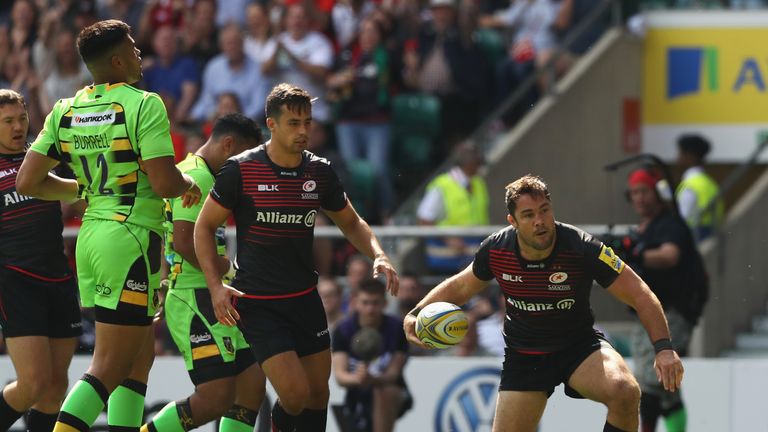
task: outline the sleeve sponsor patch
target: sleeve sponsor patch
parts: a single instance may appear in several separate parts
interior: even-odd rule
[[[624,262],[618,257],[610,247],[602,245],[601,250],[599,256],[599,260],[603,262],[609,266],[612,270],[619,274],[622,272],[625,266]]]

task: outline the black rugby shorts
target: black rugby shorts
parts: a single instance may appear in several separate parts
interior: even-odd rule
[[[524,354],[506,347],[499,391],[539,391],[546,392],[548,397],[554,392],[555,387],[562,383],[565,384],[565,394],[573,398],[584,398],[566,383],[570,377],[582,362],[594,352],[604,347],[613,348],[601,332],[597,331],[593,335],[578,342],[563,350],[546,354]]]
[[[42,336],[52,338],[65,338],[76,337],[82,334],[81,318],[75,278],[71,277],[63,281],[47,281],[0,266],[0,323],[4,337]]]
[[[238,325],[260,365],[272,356],[285,352],[295,351],[299,357],[304,357],[330,348],[330,336],[324,309],[318,291],[313,287],[308,293],[295,297],[272,299],[260,299],[245,297],[237,298],[235,307],[240,315]]]

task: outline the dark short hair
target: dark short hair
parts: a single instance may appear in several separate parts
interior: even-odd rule
[[[305,90],[292,84],[282,83],[274,87],[266,99],[265,110],[266,117],[278,118],[281,112],[281,107],[284,106],[290,111],[296,111],[302,113],[311,111],[311,95]]]
[[[506,186],[505,201],[509,214],[513,216],[516,208],[516,204],[519,198],[523,195],[529,195],[533,197],[543,197],[551,201],[550,193],[545,182],[540,177],[530,174],[528,174],[510,183]]]
[[[704,159],[711,149],[711,145],[707,139],[700,135],[694,134],[688,134],[680,137],[677,142],[679,150],[683,152],[692,154],[700,159]]]
[[[13,104],[21,104],[25,109],[27,108],[25,100],[23,96],[19,93],[13,90],[9,89],[0,89],[0,106],[8,105]]]
[[[257,125],[255,121],[239,113],[229,113],[217,119],[213,127],[211,135],[213,139],[217,139],[226,135],[234,135],[238,140],[255,141],[257,146],[264,142],[264,137],[261,128]]]
[[[363,292],[372,295],[377,295],[386,296],[386,287],[383,282],[377,279],[371,278],[367,278],[361,281],[358,292]]]
[[[86,65],[91,64],[109,54],[114,48],[118,46],[127,38],[131,30],[130,25],[118,20],[111,19],[109,20],[100,21],[81,30],[76,41],[79,53],[82,59]]]

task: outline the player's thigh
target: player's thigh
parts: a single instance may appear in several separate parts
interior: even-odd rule
[[[301,398],[308,397],[309,393],[309,381],[303,365],[295,351],[287,351],[272,356],[262,362],[261,367],[266,377],[270,382],[274,388],[279,398],[284,399],[292,397]]]
[[[73,337],[67,338],[53,338],[49,339],[51,367],[54,377],[66,380],[67,376],[67,372],[78,344],[78,339]]]
[[[300,359],[306,373],[311,395],[311,408],[322,408],[327,404],[327,400],[329,396],[329,382],[331,367],[331,356],[330,349],[328,349],[317,353],[302,357]]]
[[[498,395],[496,410],[493,425],[493,432],[535,432],[538,424],[542,416],[547,403],[547,393],[538,391],[500,391]]]
[[[254,410],[258,410],[264,400],[266,384],[266,378],[260,366],[254,362],[251,366],[242,371],[235,379],[236,385],[236,397],[235,404]]]
[[[11,337],[5,339],[6,347],[19,380],[23,382],[28,381],[39,380],[44,383],[49,382],[52,377],[52,373],[51,348],[49,342],[49,338],[42,336],[23,336],[19,337]]]
[[[249,346],[238,328],[225,326],[216,319],[207,289],[170,289],[165,304],[165,318],[169,331],[183,358],[192,382],[197,385],[214,380],[236,376],[256,362]]]
[[[584,397],[601,403],[608,404],[620,394],[638,387],[637,383],[628,366],[619,353],[609,346],[604,346],[589,355],[576,369],[566,383]]]
[[[96,306],[96,321],[119,325],[148,325],[155,311],[157,300],[157,290],[159,286],[161,261],[160,254],[162,239],[158,234],[145,228],[130,224],[107,221],[88,221],[83,227],[78,238],[77,259],[81,298],[84,307]]]
[[[93,359],[88,372],[100,379],[109,391],[113,390],[123,380],[128,377],[148,338],[152,337],[152,326],[126,325],[110,324],[97,321],[95,331],[96,338]]]

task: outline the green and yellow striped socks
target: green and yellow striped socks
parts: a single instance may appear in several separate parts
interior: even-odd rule
[[[234,404],[221,418],[219,428],[219,432],[253,432],[256,421],[258,415],[258,411]]]
[[[64,401],[53,432],[87,432],[105,406],[108,398],[108,392],[99,379],[89,374],[84,374],[84,376],[77,382]]]
[[[125,379],[111,394],[107,403],[108,423],[110,432],[138,432],[143,422],[144,405],[147,387],[147,384],[131,379]]]

